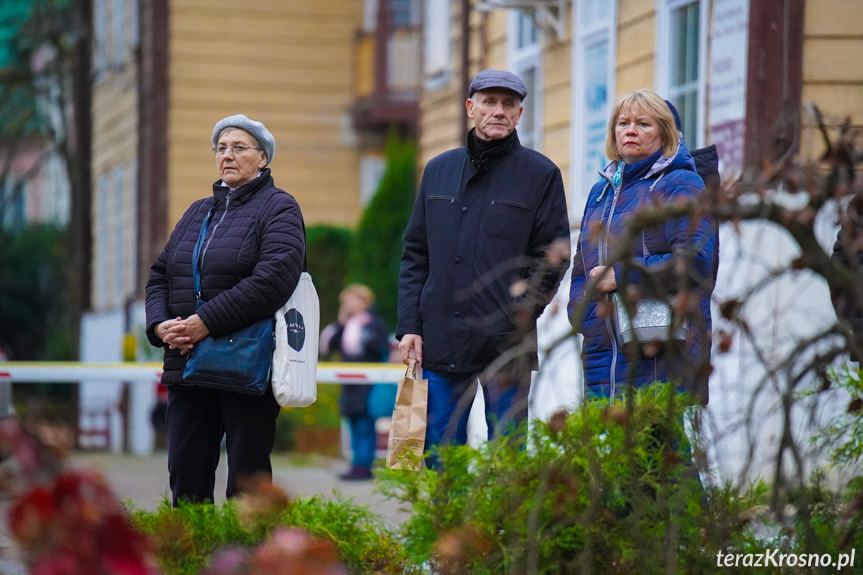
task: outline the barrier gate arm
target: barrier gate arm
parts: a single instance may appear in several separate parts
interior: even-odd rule
[[[29,383],[65,383],[85,381],[104,381],[117,382],[124,381],[153,383],[159,381],[162,371],[162,363],[141,363],[129,362],[107,363],[57,362],[0,362],[0,382]],[[317,382],[324,384],[370,385],[376,383],[397,383],[405,372],[405,366],[401,364],[385,363],[353,363],[319,362],[317,369]]]

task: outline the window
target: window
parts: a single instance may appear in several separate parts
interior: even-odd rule
[[[108,177],[104,175],[99,179],[98,191],[97,216],[95,233],[97,237],[96,247],[94,292],[95,291],[94,303],[97,310],[104,310],[107,304],[107,279],[109,259],[108,255]]]
[[[515,10],[510,13],[509,32],[509,69],[524,80],[528,94],[523,102],[524,110],[518,126],[519,139],[524,146],[539,150],[541,146],[541,110],[540,106],[542,97],[541,67],[541,54],[539,32],[532,18],[524,12]]]
[[[114,65],[122,65],[125,55],[124,18],[125,13],[124,8],[124,4],[127,0],[114,0],[113,5],[113,52],[111,60]]]
[[[139,33],[139,9],[140,11],[139,0],[127,0],[129,4],[129,46],[136,48],[139,44],[140,40]]]
[[[107,67],[107,25],[106,0],[94,0],[93,9],[94,32],[93,41],[93,60],[94,72],[97,79],[103,75]]]
[[[123,239],[124,219],[124,167],[120,165],[115,168],[114,177],[115,181],[114,212],[112,219],[113,228],[113,270],[114,274],[111,304],[114,309],[122,309],[124,301],[123,279],[124,275],[124,243]]]
[[[523,49],[538,45],[538,31],[533,19],[523,12],[515,12],[515,18],[516,22],[514,23],[515,33],[515,44],[517,49]]]
[[[605,156],[605,141],[609,117],[613,103],[615,69],[616,1],[596,0],[585,0],[577,3],[573,15],[574,40],[573,45],[573,117],[571,166],[572,170],[571,216],[578,219],[582,213],[587,194],[592,186],[598,179],[598,172],[606,166],[609,160]]]
[[[377,28],[378,6],[378,0],[364,0],[363,19],[363,30],[366,32],[372,32]]]
[[[0,183],[0,201],[3,205],[0,214],[2,214],[2,227],[8,229],[13,229],[23,227],[27,223],[26,186],[26,182],[7,177],[3,183]]]
[[[684,139],[691,148],[702,145],[704,137],[704,128],[706,49],[707,0],[665,0],[658,11],[657,26],[657,72],[656,85],[659,92],[676,106],[681,118]]]
[[[424,39],[424,75],[427,89],[435,89],[448,82],[451,69],[450,10],[451,0],[436,0],[424,2],[425,16],[423,35]]]
[[[366,206],[379,188],[381,179],[386,169],[386,162],[385,158],[377,156],[364,156],[360,162],[359,178],[360,188],[360,206]]]
[[[418,20],[418,11],[417,0],[390,0],[391,20],[394,26],[413,26],[417,24]]]

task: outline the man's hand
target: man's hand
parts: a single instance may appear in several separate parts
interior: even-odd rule
[[[157,325],[155,329],[156,335],[171,349],[180,349],[181,355],[186,355],[194,348],[194,344],[205,338],[210,332],[196,313],[184,320],[180,317],[171,320],[167,320]]]
[[[415,334],[404,334],[401,339],[398,348],[401,353],[403,363],[407,365],[409,364],[410,355],[412,349],[418,365],[422,363],[422,337]]]
[[[597,266],[589,271],[589,278],[592,280],[597,277],[602,276],[597,285],[598,289],[603,292],[611,292],[616,290],[617,288],[615,273],[614,269],[608,269],[608,266]]]

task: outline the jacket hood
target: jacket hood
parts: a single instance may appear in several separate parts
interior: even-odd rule
[[[661,173],[666,173],[678,169],[687,169],[695,172],[695,167],[691,153],[682,140],[681,140],[675,153],[670,156],[664,156],[660,155],[648,165],[637,162],[625,171],[624,178],[629,180],[632,176],[629,173],[636,173],[640,179],[647,179]],[[598,173],[610,183],[619,165],[619,160],[614,160],[603,170]],[[639,174],[643,171],[643,175]]]

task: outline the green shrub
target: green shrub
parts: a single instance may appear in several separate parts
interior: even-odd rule
[[[38,224],[10,231],[0,228],[0,347],[8,346],[12,360],[71,360],[74,356],[74,350],[70,344],[71,338],[64,311],[66,278],[63,266],[67,258],[67,235],[64,229],[51,224]]]
[[[229,543],[250,545],[259,541],[252,534],[242,528],[237,519],[235,511],[231,503],[220,506],[210,504],[196,505],[182,505],[175,509],[171,508],[170,502],[166,500],[154,511],[132,509],[130,513],[131,519],[138,529],[152,538],[156,545],[157,557],[161,568],[166,575],[193,575],[199,573],[209,562],[210,556],[220,547]]]
[[[489,442],[479,449],[462,446],[441,449],[442,471],[379,470],[379,489],[411,513],[396,533],[386,528],[378,516],[337,496],[332,502],[319,496],[288,501],[271,495],[277,488],[220,506],[186,506],[174,511],[165,504],[155,512],[132,512],[138,528],[154,537],[161,566],[169,574],[197,573],[217,548],[257,545],[279,526],[302,528],[312,535],[332,541],[342,561],[357,575],[376,573],[485,575],[586,573],[707,575],[738,572],[756,575],[836,572],[803,568],[748,567],[735,569],[717,564],[719,553],[758,554],[770,552],[837,556],[863,547],[863,477],[852,479],[840,494],[827,489],[822,473],[815,473],[806,486],[794,489],[757,482],[742,490],[729,484],[703,489],[690,462],[691,447],[684,432],[683,417],[688,401],[670,386],[659,385],[630,394],[616,402],[589,402],[570,415],[561,412],[518,433]]]
[[[307,258],[309,271],[313,278],[320,301],[321,311],[321,328],[336,320],[339,306],[339,294],[346,282],[348,252],[350,248],[352,233],[349,229],[325,225],[308,226],[306,230],[307,246]]]
[[[821,428],[813,439],[820,447],[829,450],[831,460],[835,465],[846,466],[859,465],[863,457],[863,371],[847,367],[841,370],[834,370],[831,374],[829,379],[830,385],[814,393],[826,393],[838,390],[847,393],[850,398],[845,410],[837,414],[826,424]]]
[[[383,471],[383,492],[411,506],[412,514],[401,529],[409,555],[419,565],[429,560],[436,573],[482,574],[529,573],[708,573],[716,563],[716,553],[747,525],[746,513],[766,497],[761,485],[738,497],[729,486],[710,492],[711,508],[705,506],[706,494],[689,461],[689,445],[683,430],[682,416],[685,405],[671,387],[660,386],[631,395],[625,404],[591,402],[575,413],[555,415],[549,423],[535,423],[524,446],[524,433],[491,442],[478,450],[463,446],[441,449],[442,473]]]
[[[386,152],[386,167],[378,189],[366,208],[351,241],[348,263],[348,281],[366,284],[376,295],[377,307],[390,326],[395,326],[397,318],[398,277],[402,250],[402,240],[413,206],[416,190],[416,144],[410,141],[402,141],[396,134],[391,133]]]
[[[208,566],[211,557],[221,549],[236,546],[250,548],[263,542],[278,526],[302,528],[313,536],[326,538],[335,545],[340,559],[355,573],[408,574],[413,572],[393,533],[385,527],[381,519],[367,509],[337,495],[335,500],[327,500],[319,496],[288,501],[279,488],[268,487],[238,500],[227,502],[220,506],[211,504],[185,505],[172,509],[167,501],[154,511],[131,509],[131,518],[139,530],[149,535],[155,544],[159,565],[166,575],[191,575],[199,573]]]

